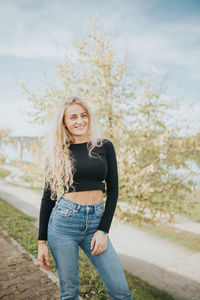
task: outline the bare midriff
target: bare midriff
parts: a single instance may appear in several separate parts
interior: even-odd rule
[[[68,199],[76,203],[83,205],[89,205],[96,204],[102,201],[103,199],[103,191],[101,190],[92,190],[88,191],[82,191],[76,192],[64,193],[63,196]]]

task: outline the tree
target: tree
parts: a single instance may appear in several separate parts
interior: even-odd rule
[[[92,26],[85,28],[85,32],[82,38],[73,45],[78,57],[73,61],[66,56],[64,62],[57,67],[59,81],[62,87],[58,87],[54,84],[48,84],[43,96],[30,92],[23,83],[19,83],[34,109],[34,113],[29,113],[34,122],[47,124],[53,115],[62,95],[78,95],[86,99],[92,107],[101,125],[104,136],[110,138],[115,144],[118,162],[120,190],[119,200],[128,201],[129,214],[123,212],[118,205],[116,215],[119,219],[123,218],[131,220],[135,212],[134,219],[140,221],[146,216],[150,217],[151,222],[160,221],[163,217],[167,221],[172,222],[175,213],[185,212],[190,205],[195,205],[195,201],[189,200],[185,195],[197,187],[189,180],[190,172],[183,178],[172,173],[171,169],[177,170],[181,168],[189,169],[185,161],[186,157],[193,158],[187,152],[187,148],[173,147],[173,140],[178,137],[178,131],[175,127],[167,128],[166,111],[171,107],[164,102],[165,85],[167,81],[167,76],[163,79],[163,83],[156,83],[148,73],[139,75],[135,71],[134,62],[127,57],[120,57],[114,46],[114,39],[105,28],[100,30],[98,26],[98,21],[96,17],[92,21]]]
[[[0,128],[0,165],[4,164],[6,160],[7,156],[3,148],[3,146],[13,142],[12,138],[9,136],[11,132],[11,129],[9,128],[2,128],[4,127]]]

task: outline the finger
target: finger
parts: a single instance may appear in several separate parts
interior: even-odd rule
[[[40,257],[42,256],[39,257],[40,267],[43,268],[44,268],[46,264],[46,259],[48,259],[44,256]]]
[[[45,259],[46,264],[49,266],[50,265],[49,256],[46,256]]]
[[[102,253],[103,251],[104,250],[100,250],[98,249],[96,253],[96,255],[98,255]]]
[[[90,254],[94,255],[98,253],[98,248],[101,248],[99,244],[97,243],[96,242],[93,252]]]
[[[50,261],[48,259],[46,262],[47,266],[50,266]]]
[[[104,252],[107,248],[108,247],[104,245],[100,246],[100,244],[97,251],[97,254],[100,254]]]
[[[46,270],[50,270],[50,266],[46,264],[42,267]]]
[[[40,267],[43,268],[44,266],[44,265],[43,261],[40,261]]]
[[[93,250],[94,251],[90,253],[93,255],[97,254],[97,250],[98,248],[96,246],[96,244]]]
[[[94,235],[91,242],[91,249],[93,249],[95,244],[96,240],[94,237]]]
[[[45,263],[47,262],[44,261],[40,261],[40,267],[45,270],[49,270],[50,268],[50,266]]]
[[[44,264],[41,268],[45,270],[50,270],[50,266],[45,265]]]

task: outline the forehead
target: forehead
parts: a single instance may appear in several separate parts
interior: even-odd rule
[[[80,114],[85,112],[85,110],[82,106],[77,104],[72,104],[74,105],[70,105],[65,111],[65,114],[69,116],[73,114]]]

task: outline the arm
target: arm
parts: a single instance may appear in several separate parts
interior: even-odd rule
[[[105,145],[106,149],[106,154],[108,166],[108,172],[106,177],[107,189],[107,196],[105,208],[104,212],[97,230],[101,230],[105,232],[109,233],[109,231],[117,203],[118,195],[118,172],[116,155],[114,147],[111,141],[109,140],[108,140]]]
[[[47,231],[49,218],[52,210],[55,205],[56,201],[51,200],[50,198],[51,194],[51,190],[49,184],[48,185],[45,181],[45,185],[42,198],[41,201],[40,211],[39,218],[39,228],[38,237],[38,241],[46,241],[47,239]],[[57,196],[56,199],[57,201]]]
[[[38,243],[38,257],[37,257],[40,263],[40,267],[44,269],[45,270],[49,270],[50,268],[50,262],[49,257],[48,248],[46,244],[47,236],[47,231],[49,218],[53,207],[54,207],[55,203],[55,202],[50,199],[51,194],[51,190],[49,184],[47,184],[45,179],[45,185],[43,194],[41,202],[40,213],[39,218],[39,222]]]

